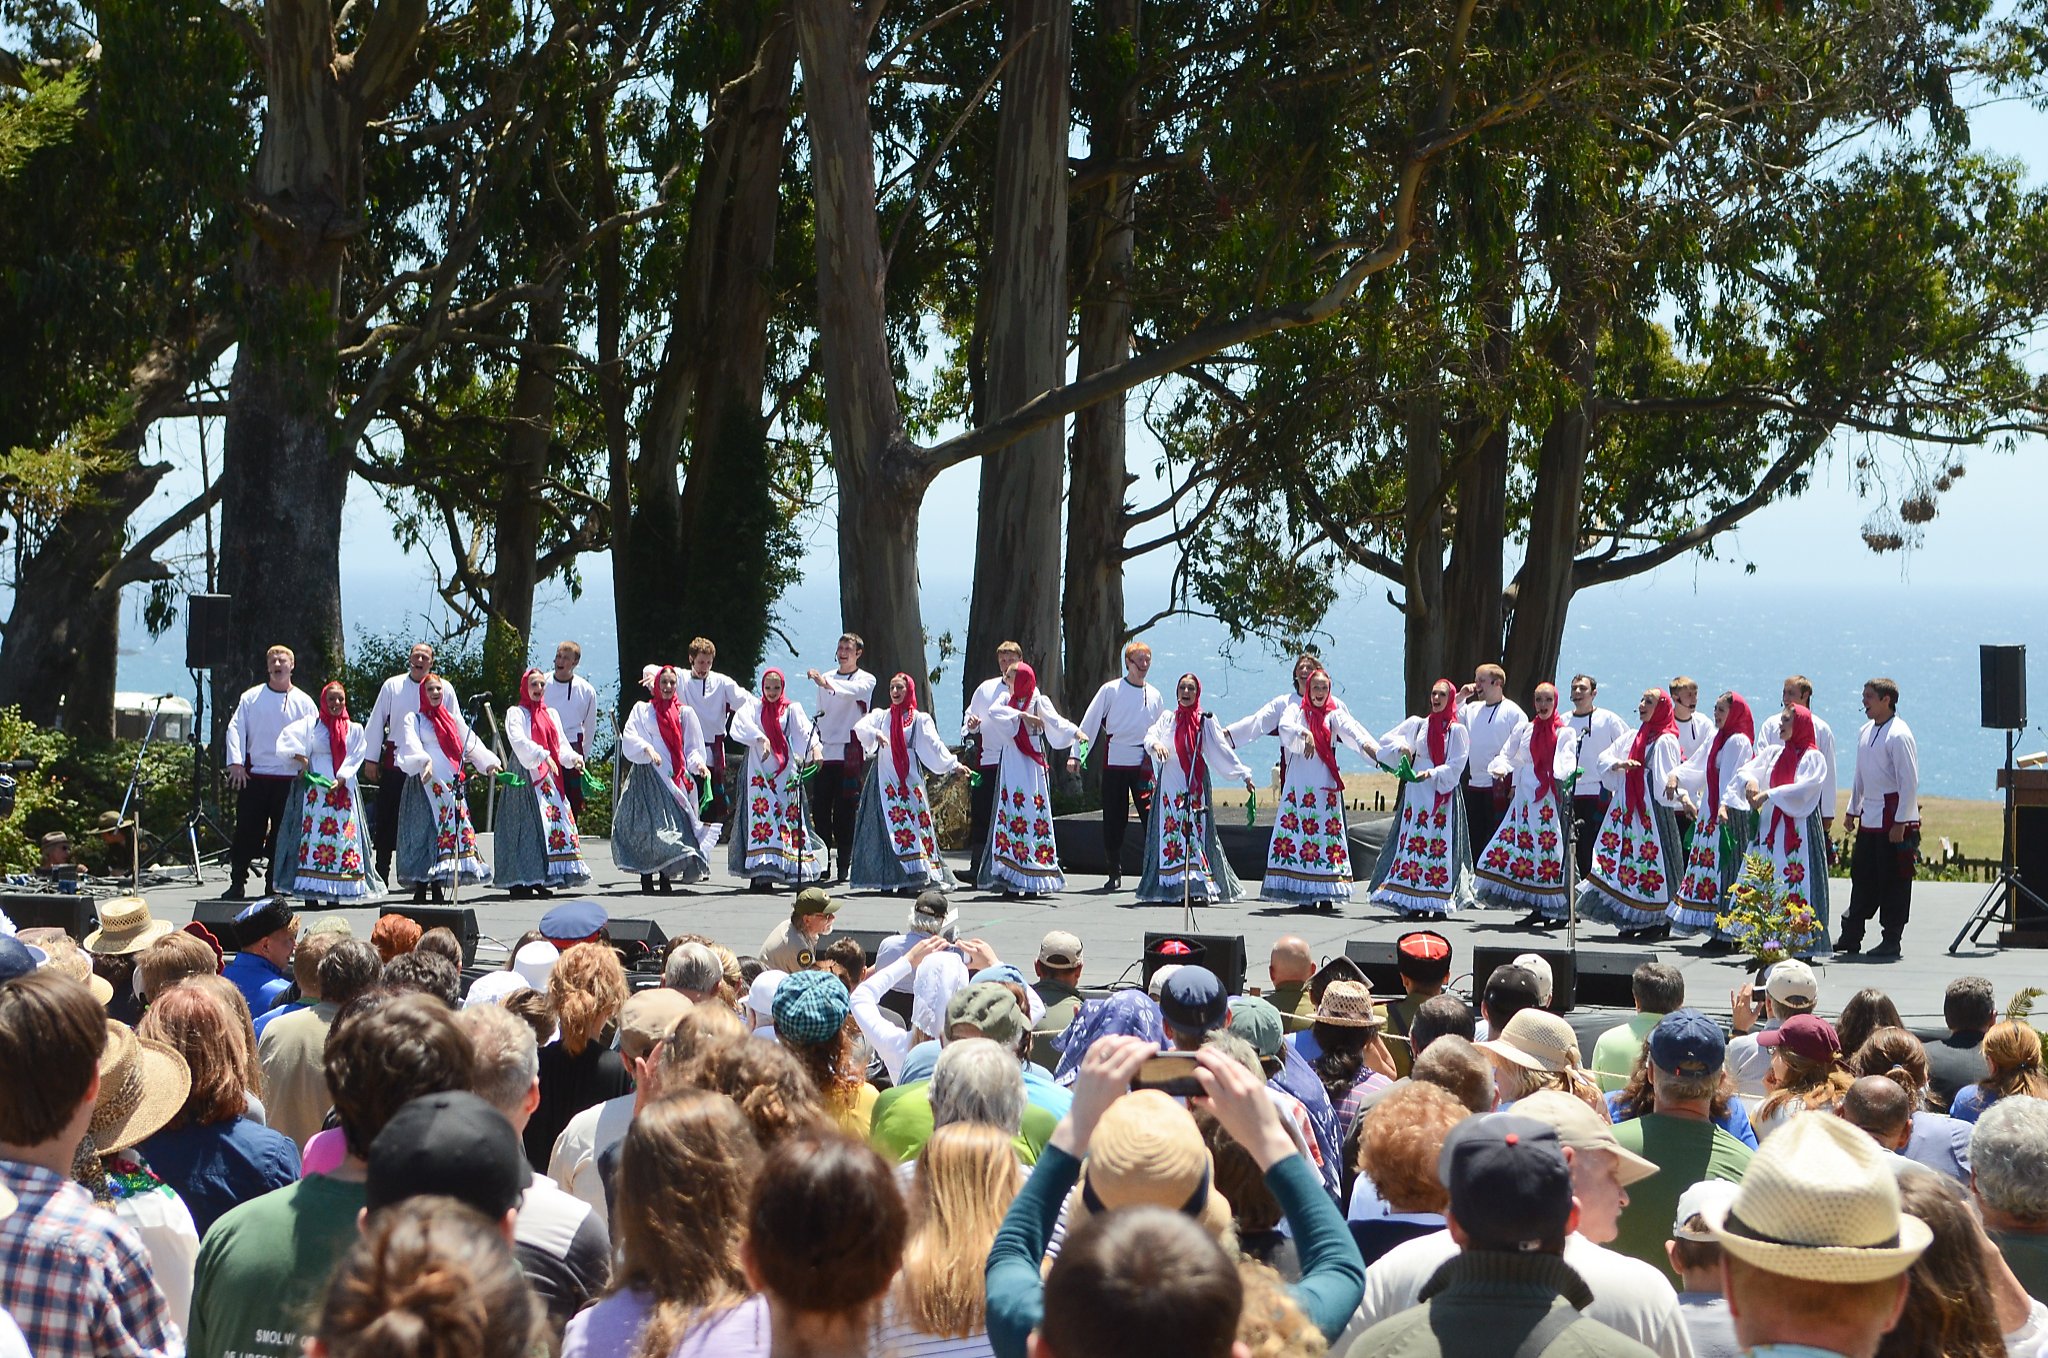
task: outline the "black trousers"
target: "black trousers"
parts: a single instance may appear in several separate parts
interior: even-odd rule
[[[1603,789],[1599,794],[1590,796],[1574,795],[1572,799],[1572,814],[1575,855],[1579,879],[1584,880],[1591,872],[1596,842],[1609,805],[1609,794]]]
[[[729,771],[725,756],[724,741],[722,736],[712,744],[707,758],[711,796],[701,818],[706,823],[726,824],[730,818]]]
[[[261,856],[268,858],[295,782],[293,776],[252,774],[237,796],[235,830],[231,846],[231,887],[238,890],[245,887],[254,858]],[[270,890],[274,861],[266,872],[264,884],[266,893]]]
[[[1901,863],[1916,863],[1920,839],[1918,828],[1909,829],[1903,842],[1893,845],[1884,829],[1859,828],[1852,850],[1850,870],[1851,882],[1850,904],[1841,929],[1841,942],[1846,946],[1861,946],[1867,922],[1873,915],[1878,919],[1883,942],[1900,942],[1911,911],[1912,869],[1901,870]]]
[[[1127,805],[1135,805],[1141,832],[1151,817],[1155,788],[1152,764],[1148,761],[1129,766],[1105,765],[1102,774],[1102,834],[1110,875],[1120,876],[1122,872],[1122,853],[1128,829]]]
[[[821,760],[813,781],[812,804],[813,818],[820,836],[837,854],[840,873],[853,842],[859,795],[865,770],[864,760],[843,758],[834,760]]]
[[[979,781],[970,788],[970,823],[967,846],[976,861],[988,837],[1000,770],[999,764],[977,767]]]
[[[1472,855],[1476,859],[1490,842],[1504,816],[1506,808],[1505,800],[1497,805],[1495,800],[1496,790],[1493,786],[1479,787],[1467,784],[1463,789],[1470,838],[1469,842]]]
[[[562,769],[561,778],[564,795],[573,815],[580,819],[584,803],[584,788],[582,771]],[[580,755],[584,752],[584,741],[580,738],[570,746]]]
[[[397,842],[402,796],[406,775],[396,766],[394,746],[387,742],[382,749],[376,795],[371,816],[371,836],[379,875],[389,881],[389,869]]]

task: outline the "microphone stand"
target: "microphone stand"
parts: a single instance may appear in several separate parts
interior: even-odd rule
[[[165,694],[155,698],[149,722],[139,746],[117,819],[115,829],[128,829],[131,843],[131,890],[139,893],[141,828],[140,817],[142,798],[146,785],[143,775],[144,762],[159,722],[162,702],[173,695]]]

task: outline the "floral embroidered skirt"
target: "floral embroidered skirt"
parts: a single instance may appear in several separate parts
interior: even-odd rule
[[[494,864],[496,884],[503,887],[572,886],[588,882],[591,875],[580,854],[580,839],[574,816],[561,791],[552,783],[531,782],[528,786],[504,788],[497,800],[494,829]]]
[[[912,758],[910,778],[897,779],[892,758],[886,752],[871,761],[862,788],[847,872],[849,884],[856,889],[891,890],[945,886],[950,878],[939,852],[934,823],[926,791],[924,767]]]
[[[1526,790],[1519,785],[1496,833],[1475,861],[1476,894],[1482,903],[1501,908],[1532,908],[1548,919],[1561,919],[1568,913],[1570,861],[1567,830],[1569,821],[1562,792],[1547,796],[1539,790]]]
[[[822,880],[827,869],[825,845],[811,827],[806,797],[794,761],[776,775],[757,756],[749,758],[728,829],[728,869],[742,879],[792,885]]]
[[[1669,912],[1682,866],[1680,833],[1674,811],[1652,798],[1648,813],[1632,811],[1625,796],[1613,799],[1596,838],[1592,870],[1579,888],[1581,916],[1613,923],[1625,929],[1645,929],[1669,923]]]
[[[1261,899],[1305,904],[1351,899],[1353,874],[1342,790],[1338,788],[1314,786],[1310,781],[1289,779],[1280,795],[1259,895]],[[1317,761],[1294,761],[1297,772],[1303,763],[1320,769]]]
[[[1378,905],[1443,914],[1475,904],[1469,837],[1463,798],[1456,790],[1440,794],[1420,783],[1403,783],[1393,821],[1375,867],[1369,900]]]
[[[1203,788],[1170,791],[1164,781],[1157,782],[1152,813],[1147,819],[1145,864],[1135,899],[1150,902],[1179,901],[1185,887],[1188,898],[1226,904],[1241,899],[1245,892],[1222,851],[1210,805],[1211,790],[1205,778]]]
[[[1669,919],[1674,931],[1726,939],[1731,936],[1716,925],[1716,917],[1728,906],[1728,890],[1735,882],[1755,831],[1755,813],[1729,806],[1725,823],[1717,830],[1705,822],[1695,829]]]
[[[401,803],[396,875],[401,885],[489,884],[492,879],[492,868],[481,860],[466,798],[458,796],[455,785],[430,774],[428,782],[408,775]]]
[[[1065,890],[1065,880],[1058,861],[1046,769],[1032,762],[1017,760],[1026,765],[1026,772],[1015,772],[1007,759],[997,773],[998,783],[988,838],[978,867],[978,885],[984,890],[1017,892],[1026,895],[1049,894]]]
[[[293,798],[281,819],[273,852],[273,880],[278,889],[313,899],[365,902],[382,896],[385,888],[373,871],[367,818],[363,815],[359,789],[353,779],[323,788],[301,773],[294,785]]]

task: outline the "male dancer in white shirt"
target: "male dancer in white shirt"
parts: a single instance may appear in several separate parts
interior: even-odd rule
[[[580,755],[587,755],[595,726],[596,691],[588,681],[575,673],[581,657],[580,644],[566,639],[556,647],[552,674],[544,685],[543,703],[553,712],[565,743]],[[564,792],[574,814],[580,817],[584,799],[583,770],[560,770]]]
[[[365,726],[366,749],[372,754],[363,764],[363,778],[376,783],[379,789],[372,812],[371,829],[378,874],[388,882],[398,834],[400,805],[406,781],[402,773],[383,782],[381,769],[396,767],[397,742],[405,713],[420,711],[420,688],[432,671],[435,652],[430,643],[416,643],[409,651],[406,672],[388,678],[381,687]],[[462,716],[453,687],[447,685],[443,701],[458,718]]]
[[[1488,766],[1506,745],[1515,728],[1528,717],[1515,701],[1505,698],[1505,670],[1491,663],[1478,666],[1458,716],[1469,732],[1470,744],[1464,792],[1471,843],[1477,852],[1490,842],[1506,811],[1511,795],[1511,781],[1505,778],[1496,781]]]
[[[819,833],[833,852],[833,875],[827,880],[843,882],[854,835],[857,806],[865,768],[865,754],[852,729],[871,705],[876,683],[875,676],[858,666],[865,642],[855,633],[843,633],[836,646],[837,669],[830,673],[809,669],[806,676],[818,686],[816,729],[822,756],[811,794],[813,817]]]
[[[1821,806],[1824,829],[1831,833],[1835,822],[1839,798],[1839,779],[1837,773],[1836,741],[1831,726],[1812,709],[1813,685],[1804,675],[1794,674],[1784,680],[1781,691],[1782,711],[1757,720],[1756,743],[1759,750],[1768,745],[1783,745],[1785,726],[1794,705],[1807,706],[1814,728],[1816,747],[1823,755],[1827,766],[1827,783]]]
[[[996,652],[999,673],[976,687],[969,700],[962,724],[962,739],[976,745],[978,753],[974,761],[978,773],[970,794],[970,822],[967,846],[970,867],[967,872],[954,874],[963,885],[976,885],[973,866],[978,860],[988,835],[1001,757],[1000,743],[987,741],[980,736],[980,728],[991,707],[1007,694],[1009,671],[1024,658],[1020,644],[1013,640],[1001,642]]]
[[[1716,731],[1711,717],[1698,711],[1699,687],[1697,680],[1681,674],[1671,681],[1668,690],[1673,706],[1682,761],[1689,761],[1700,746],[1711,741]],[[1681,805],[1676,812],[1685,844],[1689,847],[1695,824],[1695,816]]]
[[[287,725],[318,713],[312,698],[291,683],[296,658],[289,647],[274,644],[266,653],[267,683],[249,688],[242,694],[227,727],[225,744],[227,784],[237,792],[236,821],[230,856],[230,886],[221,899],[244,900],[253,859],[260,854],[268,858],[298,770],[292,759],[278,752],[278,737]],[[266,868],[264,893],[272,892],[275,862]]]
[[[1892,679],[1877,676],[1864,684],[1861,698],[1867,719],[1860,729],[1848,821],[1853,837],[1850,904],[1835,951],[1839,957],[1860,954],[1866,923],[1873,914],[1879,919],[1882,940],[1867,954],[1874,959],[1900,957],[1902,936],[1910,915],[1911,892],[1920,841],[1917,748],[1909,726],[1897,716],[1899,689]]]
[[[1154,790],[1153,765],[1144,745],[1145,736],[1165,709],[1162,693],[1145,679],[1153,659],[1150,645],[1134,641],[1124,648],[1125,675],[1100,687],[1079,723],[1081,735],[1095,749],[1102,749],[1102,837],[1108,865],[1107,891],[1121,888],[1122,853],[1128,826],[1126,803],[1135,804],[1141,829],[1151,814]],[[1082,766],[1079,758],[1068,758],[1068,772],[1078,774]]]
[[[689,672],[678,693],[684,703],[697,715],[705,742],[704,754],[713,796],[702,817],[705,824],[726,824],[730,817],[729,784],[725,750],[726,734],[732,716],[744,706],[749,696],[734,679],[713,669],[716,653],[715,643],[701,635],[690,642],[687,653]]]
[[[1621,791],[1626,772],[1601,773],[1597,759],[1632,728],[1617,713],[1596,705],[1598,682],[1591,674],[1575,674],[1571,680],[1570,693],[1573,706],[1566,722],[1576,741],[1578,776],[1573,789],[1572,808],[1575,855],[1580,879],[1590,874],[1596,839],[1612,796]]]

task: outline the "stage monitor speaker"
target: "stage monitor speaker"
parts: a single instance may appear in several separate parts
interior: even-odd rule
[[[2014,810],[2014,868],[2020,882],[2039,897],[2048,898],[2048,806],[2016,806]],[[2048,930],[2048,912],[2024,893],[2013,893],[2015,909],[2012,926],[2020,931],[2038,934]]]
[[[1382,942],[1352,939],[1345,943],[1345,955],[1360,966],[1374,995],[1382,998],[1403,996],[1405,991],[1396,959],[1396,945],[1392,942]]]
[[[1543,958],[1549,965],[1552,975],[1552,1001],[1546,1008],[1557,1014],[1570,1013],[1576,1005],[1578,976],[1574,951],[1568,948],[1475,946],[1472,953],[1472,989],[1475,1002],[1483,998],[1486,981],[1498,967],[1512,963],[1517,956],[1532,953]]]
[[[209,669],[232,666],[234,662],[230,624],[231,596],[220,594],[191,594],[187,600],[186,668],[191,669]]]
[[[1657,955],[1651,951],[1580,949],[1576,961],[1576,1001],[1583,1006],[1634,1009],[1632,977],[1637,966],[1657,961]]]
[[[628,970],[653,970],[658,973],[662,966],[668,939],[661,927],[651,919],[627,919],[615,918],[608,921],[607,930],[610,941]]]
[[[882,942],[900,932],[900,930],[835,928],[833,932],[825,936],[823,940],[826,947],[841,939],[851,939],[861,944],[866,964],[870,967],[875,966],[879,947]]]
[[[210,931],[227,954],[239,952],[234,927],[234,919],[250,903],[230,901],[202,900],[194,903],[192,918]]]
[[[1981,726],[1986,729],[2016,731],[2024,729],[2027,723],[2026,694],[2025,645],[1980,645]]]
[[[98,927],[97,913],[92,898],[83,895],[37,892],[0,892],[0,908],[19,930],[35,928],[60,928],[80,943]]]
[[[1214,935],[1177,931],[1145,933],[1143,937],[1144,958],[1140,980],[1148,987],[1152,976],[1163,962],[1153,955],[1156,944],[1171,940],[1180,940],[1201,949],[1200,964],[1218,976],[1227,995],[1242,995],[1246,972],[1246,947],[1243,935]]]
[[[461,946],[462,966],[474,966],[480,933],[475,910],[468,907],[437,907],[406,905],[384,905],[379,915],[398,915],[416,922],[424,931],[444,926],[454,932]]]

